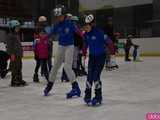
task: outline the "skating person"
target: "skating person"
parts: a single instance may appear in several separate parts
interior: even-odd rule
[[[73,61],[72,68],[76,76],[76,77],[84,75],[85,73],[84,69],[81,70],[80,68],[81,68],[80,60],[81,60],[79,55],[80,53],[80,51],[83,47],[83,41],[84,43],[83,39],[83,35],[79,28],[78,24],[79,18],[77,16],[73,16],[69,19],[72,20],[77,27],[77,30],[78,28],[80,32],[77,34],[78,33],[74,33],[74,50]],[[63,83],[63,81],[69,82],[69,78],[68,78],[64,69],[63,70],[61,79]]]
[[[35,82],[39,82],[38,73],[40,66],[42,69],[43,72],[44,70],[44,75],[47,81],[48,81],[49,77],[49,73],[47,65],[48,55],[49,57],[48,46],[49,46],[48,43],[48,37],[46,37],[47,35],[43,27],[41,28],[42,27],[38,27],[38,31],[39,31],[35,39],[34,44],[34,49],[36,64],[35,70],[33,78],[34,83]]]
[[[132,46],[134,47],[133,54],[133,61],[136,61],[137,59],[137,51],[139,46],[137,45]]]
[[[64,12],[66,11],[64,6],[60,5],[54,9],[54,15],[56,16],[57,22],[53,27],[49,36],[50,36],[55,33],[59,35],[59,44],[57,54],[57,56],[55,57],[53,69],[51,71],[49,79],[50,82],[47,85],[44,91],[44,95],[47,96],[51,90],[56,79],[57,73],[63,62],[64,62],[64,68],[67,75],[72,85],[72,90],[68,93],[67,94],[67,98],[71,98],[75,96],[76,96],[80,97],[81,93],[78,83],[77,83],[75,75],[72,69],[73,56],[74,48],[74,38],[73,36],[76,31],[76,27],[75,26],[70,20],[66,20],[65,17],[66,13]]]
[[[99,29],[95,26],[95,19],[93,15],[91,14],[89,15],[87,15],[85,19],[85,24],[84,28],[86,32],[85,35],[85,46],[89,48],[89,57],[88,70],[88,74],[86,83],[86,87],[84,100],[86,104],[95,106],[96,105],[100,105],[102,102],[102,83],[100,79],[101,73],[103,69],[105,63],[106,55],[106,45],[108,41],[108,37]],[[95,87],[95,97],[92,99],[91,100],[92,94],[92,85],[94,81]]]
[[[107,67],[110,69],[108,70],[114,70],[115,68],[118,69],[119,67],[116,62],[116,55],[115,57],[116,51],[116,47],[113,41],[111,39],[107,46],[108,50],[107,52],[109,53],[106,53],[110,55],[109,56],[108,58],[110,59],[105,62],[109,61],[108,62],[108,63]]]
[[[125,51],[125,61],[127,62],[128,60],[128,62],[132,60],[129,58],[129,55],[131,47],[135,44],[132,43],[132,35],[128,35],[127,38],[125,45],[125,49],[124,47]]]
[[[107,63],[106,64],[106,68],[109,68],[109,70],[115,69],[116,67],[116,69],[120,67],[118,66],[116,60],[116,56],[117,46],[116,45],[118,41],[117,40],[114,35],[113,24],[113,22],[112,17],[108,17],[107,19],[107,23],[104,29],[104,33],[107,34],[111,41],[108,45],[108,50],[110,50],[106,52],[108,52],[107,55],[110,55],[106,57],[110,59],[105,62],[109,62]]]
[[[10,57],[6,51],[6,45],[4,43],[0,43],[0,77],[3,79],[9,71],[9,69],[7,69],[8,63],[8,61]]]
[[[135,45],[133,46],[134,48],[132,56],[133,54],[133,61],[138,62],[142,62],[142,60],[140,60],[139,45]]]
[[[26,86],[27,84],[22,78],[22,62],[23,52],[22,48],[19,34],[20,30],[20,22],[16,20],[12,20],[8,23],[10,28],[10,33],[8,34],[6,42],[7,44],[7,52],[10,56],[11,64],[10,62],[12,76],[11,85],[11,86],[15,87]]]
[[[73,65],[73,69],[77,77],[78,76],[82,76],[87,74],[84,67],[83,68],[82,61],[82,52],[84,43],[83,36],[83,31],[80,30],[80,26],[78,22],[79,22],[79,18],[77,16],[73,16],[71,19],[75,24],[79,30],[80,31],[79,34],[75,33],[74,36],[74,40],[75,38],[74,43],[74,47],[75,45],[74,50],[74,54]]]
[[[64,69],[64,67],[62,71],[61,82],[69,82],[69,79]]]
[[[49,54],[47,62],[48,67],[49,71],[51,71],[52,65],[52,61],[53,47],[53,42],[51,37],[48,41],[48,50]],[[40,16],[38,20],[39,23],[41,27],[43,27],[46,33],[49,34],[51,32],[51,28],[48,24],[47,17],[43,16]],[[42,77],[43,75],[45,71],[46,70],[42,70],[41,68],[41,71]]]

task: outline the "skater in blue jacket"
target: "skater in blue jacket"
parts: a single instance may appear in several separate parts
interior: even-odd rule
[[[75,96],[76,96],[80,97],[81,93],[81,91],[78,84],[76,80],[76,77],[72,69],[73,56],[74,48],[74,33],[76,32],[76,28],[72,21],[67,19],[65,15],[66,15],[65,11],[66,11],[64,6],[60,5],[61,6],[57,6],[54,10],[54,14],[56,17],[57,21],[56,25],[55,23],[52,29],[51,28],[51,32],[48,36],[50,37],[53,34],[57,34],[59,35],[59,39],[58,42],[59,42],[57,54],[54,61],[54,65],[52,70],[51,70],[49,78],[49,82],[46,87],[44,91],[44,95],[47,96],[51,90],[56,79],[57,73],[61,66],[64,61],[64,70],[65,70],[68,77],[71,83],[72,87],[71,91],[67,93],[67,98],[71,98]]]
[[[102,83],[100,79],[101,73],[103,69],[105,63],[106,55],[106,45],[108,40],[108,36],[104,34],[104,32],[96,27],[95,23],[95,19],[93,15],[92,14],[85,16],[85,23],[84,28],[85,32],[86,32],[84,36],[85,40],[85,47],[89,48],[89,57],[88,70],[88,74],[86,84],[85,94],[84,101],[86,104],[95,106],[96,105],[100,105],[102,101]],[[92,99],[91,93],[92,95],[92,87],[94,81],[95,87],[95,96],[92,100],[91,97]]]

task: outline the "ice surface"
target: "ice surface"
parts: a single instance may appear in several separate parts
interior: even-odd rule
[[[41,84],[36,84],[32,82],[32,78],[34,67],[35,62],[32,60],[23,60],[23,70],[24,80],[29,81],[29,86],[22,88],[15,88],[9,87],[10,79],[10,74],[4,80],[0,80],[0,120],[145,120],[145,116],[147,112],[160,112],[160,58],[144,58],[144,62],[135,63],[133,62],[129,63],[125,63],[122,58],[118,58],[118,62],[120,66],[120,69],[115,71],[107,72],[104,70],[102,75],[103,87],[103,105],[99,107],[88,107],[84,105],[83,101],[83,97],[76,99],[66,100],[65,95],[70,89],[70,83],[61,83],[59,79],[60,77],[60,71],[58,75],[57,81],[52,91],[52,95],[48,97],[43,97],[42,92],[46,83],[45,79],[41,78]],[[85,88],[85,77],[79,78],[79,82],[83,93]]]

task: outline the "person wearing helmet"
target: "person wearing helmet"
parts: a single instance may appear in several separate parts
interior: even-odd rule
[[[66,15],[66,19],[71,20],[73,16],[71,13],[67,13]]]
[[[106,68],[107,70],[111,70],[118,69],[119,67],[116,61],[117,46],[118,41],[117,40],[115,37],[114,33],[113,24],[113,19],[112,17],[108,17],[107,19],[107,23],[104,28],[105,35],[106,34],[107,34],[111,40],[111,42],[112,43],[108,44],[108,50],[107,52],[109,53],[106,53],[108,58],[106,60]]]
[[[55,58],[54,64],[53,68],[50,73],[49,82],[46,87],[44,91],[44,95],[47,96],[51,90],[56,79],[57,73],[63,62],[64,62],[64,68],[69,79],[71,81],[72,87],[71,91],[67,93],[67,98],[71,98],[75,96],[80,97],[81,93],[81,91],[78,84],[76,80],[76,77],[72,69],[73,56],[74,48],[74,33],[76,32],[76,28],[74,24],[69,20],[66,19],[66,10],[64,6],[57,6],[54,10],[54,14],[56,17],[56,19],[57,23],[55,23],[51,30],[51,33],[48,35],[49,37],[53,34],[58,34],[59,38],[58,40],[59,44],[57,54]]]
[[[91,105],[95,106],[96,105],[100,105],[102,102],[102,83],[100,79],[101,73],[103,69],[105,63],[106,55],[106,46],[109,40],[107,35],[105,35],[103,31],[96,27],[96,23],[94,15],[90,14],[85,17],[85,23],[84,28],[85,32],[84,36],[85,42],[85,47],[88,48],[89,48],[89,57],[88,70],[88,74],[86,83],[86,87],[85,92],[84,101],[87,105]],[[93,81],[95,85],[95,97],[92,99],[91,100],[92,89]]]
[[[53,44],[52,39],[48,39],[48,38],[43,39],[42,40],[43,36],[47,36],[47,32],[48,34],[50,30],[50,28],[47,24],[47,18],[45,16],[41,16],[38,18],[38,22],[36,27],[36,31],[34,35],[34,39],[33,46],[35,58],[36,64],[35,70],[33,78],[33,81],[37,83],[39,82],[38,72],[40,67],[41,67],[41,75],[45,77],[48,82],[49,71],[51,70],[52,64],[52,54]]]
[[[8,23],[10,31],[8,35],[7,36],[7,41],[6,39],[7,47],[7,51],[10,56],[10,62],[11,60],[10,64],[12,77],[11,82],[11,86],[16,87],[25,86],[28,84],[23,80],[22,75],[22,62],[23,52],[22,48],[19,34],[20,30],[20,22],[16,20],[12,20]]]
[[[34,49],[36,64],[35,70],[33,78],[33,81],[37,83],[39,82],[38,73],[39,68],[41,67],[43,73],[47,81],[48,81],[49,74],[47,65],[47,61],[49,56],[49,51],[48,47],[49,47],[47,35],[45,31],[44,32],[44,28],[38,28],[37,36],[35,37],[34,44]]]
[[[85,68],[82,64],[82,55],[83,51],[82,53],[84,41],[83,38],[83,32],[80,30],[79,19],[77,16],[72,16],[71,19],[75,24],[79,30],[80,32],[79,34],[75,33],[74,36],[74,52],[73,65],[73,69],[76,75],[76,76],[80,76],[87,75],[87,71],[86,73]]]

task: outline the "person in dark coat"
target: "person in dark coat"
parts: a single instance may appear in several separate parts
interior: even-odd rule
[[[10,65],[12,77],[11,84],[12,87],[18,87],[25,86],[28,84],[23,80],[22,75],[22,63],[23,51],[21,43],[19,34],[20,30],[20,22],[16,20],[12,20],[9,22],[10,32],[7,36],[6,42],[7,44],[7,52],[10,56]]]

